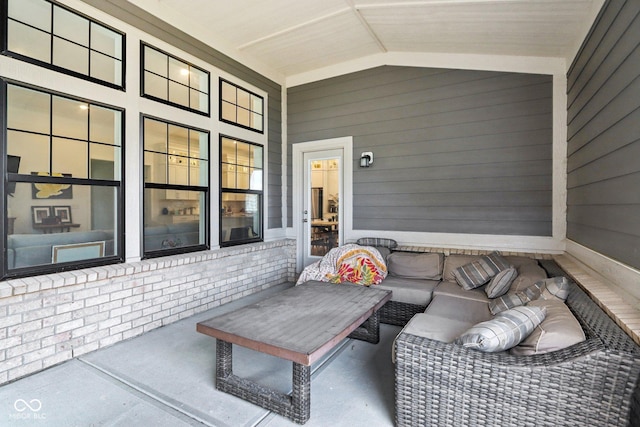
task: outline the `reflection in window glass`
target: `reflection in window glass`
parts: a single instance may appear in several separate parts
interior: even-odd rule
[[[39,90],[8,84],[7,89],[8,117],[7,121],[8,137],[7,142],[8,154],[18,155],[24,160],[21,164],[32,169],[24,172],[66,173],[75,178],[89,178],[90,162],[89,152],[91,143],[99,143],[105,146],[105,150],[113,150],[120,147],[122,138],[122,111],[76,99],[47,93]],[[91,139],[96,135],[99,139]],[[49,131],[49,122],[52,126]]]
[[[104,55],[112,57],[121,58],[122,56],[122,45],[123,39],[121,35],[103,26],[92,23],[91,26],[91,37],[92,49]]]
[[[114,129],[120,129],[121,125],[120,121],[121,117],[120,113],[111,109],[105,108],[96,105],[92,105],[91,109],[89,129],[90,129],[90,134],[89,138],[91,141],[100,142],[113,145],[121,145],[121,134],[114,132]]]
[[[62,263],[95,260],[116,255],[118,236],[117,221],[117,192],[115,187],[95,187],[87,185],[43,183],[28,183],[18,182],[12,197],[8,198],[8,210],[13,218],[13,229],[9,230],[7,238],[7,261],[9,270],[37,267],[52,267]],[[31,199],[34,193],[49,196],[41,199]]]
[[[159,253],[165,256],[167,251],[175,251],[198,250],[206,245],[206,234],[205,230],[206,216],[206,211],[203,207],[205,203],[205,193],[198,191],[182,191],[179,199],[166,197],[175,195],[168,194],[168,190],[146,188],[144,194],[144,199],[146,203],[144,221],[144,252],[148,254]],[[156,206],[160,211],[153,211]]]
[[[82,141],[70,139],[56,138],[52,138],[52,148],[51,169],[53,172],[66,173],[70,173],[77,178],[88,178],[89,172],[88,155],[89,145],[86,141]]]
[[[48,34],[18,22],[12,21],[8,21],[8,50],[17,54],[32,58],[38,61],[47,63],[51,63],[50,37]]]
[[[46,66],[63,68],[77,74],[120,88],[124,86],[123,65],[123,55],[124,35],[97,22],[89,19],[57,3],[53,3],[47,0],[8,0],[7,47],[9,52],[35,60]]]
[[[84,102],[79,102],[72,99],[55,96],[52,99],[52,104],[53,112],[52,116],[53,130],[52,132],[54,135],[87,140],[88,136],[89,119],[89,105]]]
[[[220,79],[220,90],[221,94],[220,103],[220,120],[224,122],[235,124],[242,127],[258,131],[263,133],[264,111],[264,102],[263,98],[227,81]]]
[[[54,53],[53,64],[60,67],[82,74],[87,75],[89,74],[89,59],[87,50],[83,47],[63,39],[54,38]]]
[[[122,111],[61,95],[54,95],[39,89],[7,84],[6,96],[7,114],[7,153],[6,162],[9,170],[4,183],[9,195],[4,216],[12,219],[6,231],[5,275],[9,276],[53,272],[61,269],[80,268],[100,262],[105,258],[110,262],[121,262],[121,229],[120,179],[122,167]],[[92,140],[90,135],[110,135],[111,143]],[[93,126],[100,126],[99,130],[92,132]]]
[[[51,5],[47,2],[40,0],[10,0],[8,3],[8,13],[9,17],[46,32],[51,32]]]
[[[143,120],[144,160],[144,253],[148,256],[158,256],[173,253],[200,250],[207,244],[209,173],[208,154],[209,136],[208,132],[144,116]]]
[[[31,131],[36,134],[50,134],[50,104],[51,98],[49,94],[14,85],[7,86],[8,98],[12,107],[7,109],[7,127],[11,129]]]
[[[54,34],[61,38],[82,46],[89,46],[89,20],[65,9],[58,7],[54,7]]]
[[[142,58],[144,74],[142,92],[144,96],[159,100],[192,111],[209,115],[209,73],[175,57],[160,51],[148,45],[142,44]]]
[[[259,240],[261,239],[261,194],[243,194],[222,192],[221,240],[221,244],[240,243]]]
[[[223,136],[221,140],[221,166],[221,185],[222,189],[220,238],[221,244],[228,245],[262,240],[262,232],[263,162],[263,147],[258,145]]]

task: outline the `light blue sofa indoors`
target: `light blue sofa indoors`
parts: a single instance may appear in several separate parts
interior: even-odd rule
[[[52,264],[52,253],[54,245],[62,245],[104,241],[105,243],[105,255],[109,255],[114,253],[114,242],[113,231],[93,230],[95,231],[87,231],[44,234],[14,234],[8,236],[7,241],[8,269],[10,269],[40,265]]]
[[[49,264],[52,262],[53,245],[63,245],[105,241],[105,256],[114,255],[114,238],[113,231],[95,230],[93,231],[86,231],[46,234],[17,234],[9,235],[7,241],[8,267],[10,269]],[[195,221],[183,223],[153,226],[145,228],[145,251],[159,250],[168,248],[199,245],[200,239],[199,222]]]

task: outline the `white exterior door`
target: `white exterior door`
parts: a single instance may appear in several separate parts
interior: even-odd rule
[[[297,237],[297,271],[299,272],[306,266],[318,260],[332,248],[341,245],[345,242],[345,231],[351,228],[352,216],[351,212],[352,200],[351,178],[352,164],[352,137],[332,139],[294,144],[293,149],[293,223],[293,227]]]

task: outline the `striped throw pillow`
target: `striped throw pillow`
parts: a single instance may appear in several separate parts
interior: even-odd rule
[[[569,293],[569,284],[567,278],[562,276],[558,276],[544,280],[545,286],[541,296],[544,299],[552,299],[556,298],[562,301],[566,301]]]
[[[506,311],[497,315],[494,319],[476,324],[456,339],[455,343],[463,345],[466,348],[474,349],[485,352],[495,352],[507,350],[517,345],[533,332],[533,330],[544,320],[546,313],[546,307],[534,307],[520,306]]]
[[[491,313],[495,315],[509,309],[527,304],[529,302],[538,299],[541,295],[544,288],[544,280],[535,283],[522,291],[501,296],[490,301],[489,306]]]
[[[516,267],[510,267],[498,273],[489,283],[485,289],[487,296],[492,299],[499,297],[505,294],[509,289],[512,283],[518,274]]]
[[[488,282],[493,277],[501,271],[512,266],[497,252],[490,253],[492,254],[482,256],[478,259],[455,269],[453,273],[458,284],[466,290],[474,289]]]
[[[539,281],[532,285],[522,291],[516,293],[503,295],[490,301],[489,306],[491,313],[495,315],[511,308],[524,305],[531,301],[536,300],[540,298],[545,299],[558,299],[564,302],[568,296],[569,288],[569,283],[565,277],[560,276],[558,277],[550,278]]]

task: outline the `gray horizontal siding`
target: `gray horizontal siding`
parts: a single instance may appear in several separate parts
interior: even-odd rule
[[[273,81],[214,49],[205,43],[170,25],[142,9],[125,0],[81,0],[86,3],[115,17],[120,20],[145,32],[226,72],[263,90],[268,93],[268,165],[269,199],[265,201],[266,213],[266,227],[270,229],[282,227],[282,160],[282,134],[281,130],[282,114],[282,99],[281,86]],[[212,86],[218,85],[216,81],[211,81]],[[219,101],[216,99],[211,99],[212,104]]]
[[[268,107],[269,107],[268,114],[269,119],[268,126],[268,199],[265,203],[266,213],[266,227],[269,229],[278,229],[284,226],[282,219],[283,215],[282,192],[283,163],[282,156],[282,151],[283,147],[282,140],[282,94],[280,86],[276,86],[269,92]]]
[[[551,236],[552,198],[552,79],[548,76],[493,72],[402,67],[381,67],[288,89],[288,144],[344,136],[354,136],[354,228],[375,230]],[[356,167],[361,151],[374,151],[375,163],[369,170]],[[287,171],[291,177],[291,160]]]
[[[576,242],[633,267],[640,269],[640,7],[640,1],[607,1],[568,73],[568,159],[567,236]]]

